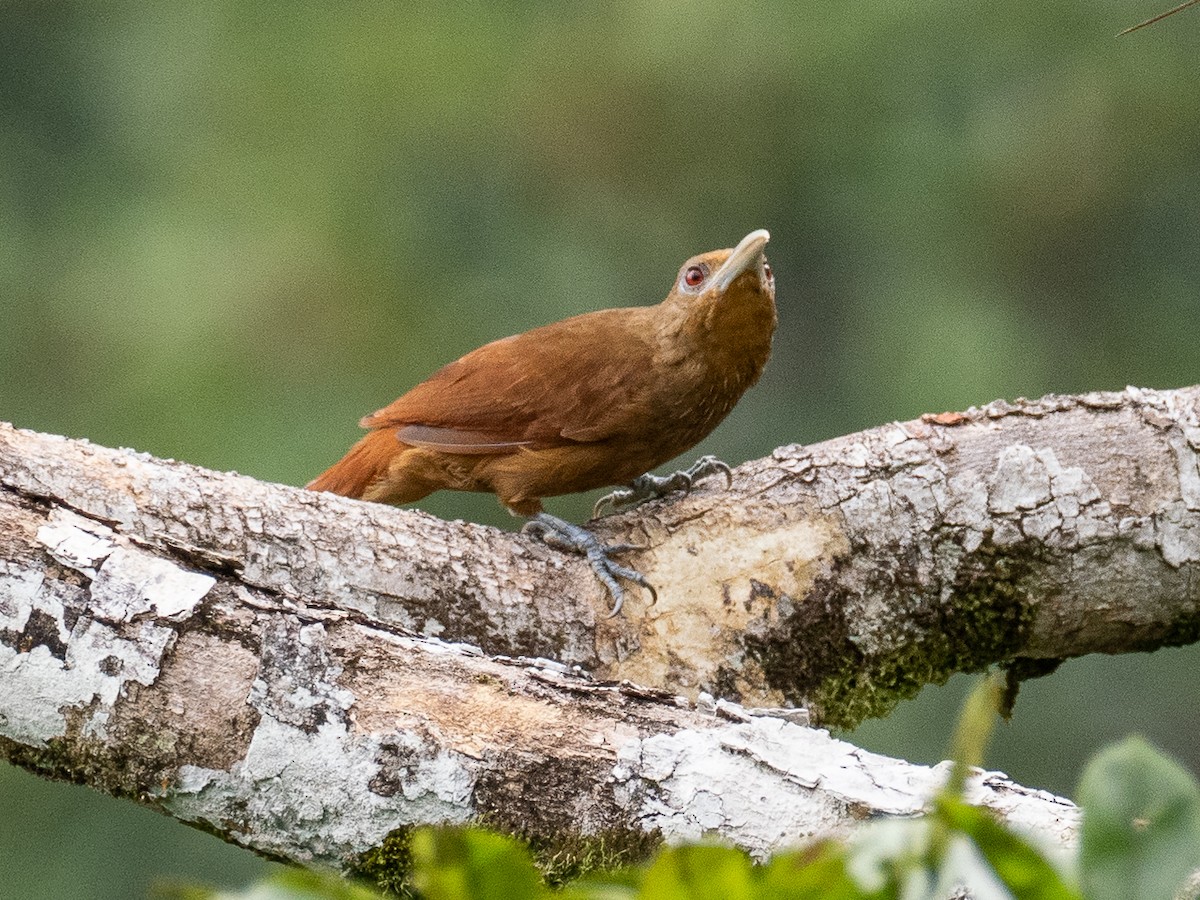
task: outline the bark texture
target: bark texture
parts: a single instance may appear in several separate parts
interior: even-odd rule
[[[485,819],[529,836],[692,837],[714,832],[760,854],[874,815],[919,813],[940,773],[869,754],[808,727],[705,699],[702,691],[764,707],[814,700],[828,721],[849,722],[880,711],[927,682],[1002,661],[1030,668],[1082,653],[1138,650],[1195,640],[1200,596],[1200,388],[1020,400],[883,427],[812,447],[789,446],[736,470],[732,491],[709,488],[600,522],[601,536],[647,546],[629,559],[659,587],[658,604],[632,594],[621,618],[605,620],[607,601],[585,564],[508,533],[290,488],[0,425],[0,752],[31,768],[139,799],[252,847],[289,858],[342,864],[409,823]],[[1061,843],[1072,837],[1077,813],[1069,803],[982,773],[973,785],[979,799]]]
[[[626,558],[658,587],[658,602],[631,588],[626,615],[606,620],[607,598],[586,564],[512,533],[260,482],[58,438],[0,427],[0,482],[15,498],[43,498],[114,526],[149,549],[284,597],[349,610],[406,633],[469,643],[490,654],[553,658],[609,680],[626,679],[695,698],[702,691],[754,706],[808,705],[820,721],[849,726],[954,673],[1010,663],[1018,673],[1046,671],[1058,660],[1094,652],[1123,652],[1192,642],[1200,625],[1200,386],[1172,391],[1138,390],[1016,401],[890,425],[809,447],[788,446],[737,469],[732,490],[704,484],[691,497],[667,499],[597,523],[601,538],[646,546]]]
[[[552,847],[577,847],[596,839],[610,855],[715,833],[761,857],[815,835],[836,835],[873,816],[919,814],[947,773],[872,754],[782,717],[753,716],[737,705],[709,700],[698,707],[671,694],[593,680],[550,661],[487,657],[470,647],[403,635],[347,611],[309,606],[223,576],[198,573],[76,513],[29,502],[0,507],[0,669],[6,689],[0,699],[0,753],[39,773],[78,781],[144,803],[264,853],[301,862],[351,867],[398,830],[415,824],[484,821]],[[1078,810],[1065,800],[1017,786],[998,773],[978,773],[971,782],[971,797],[1052,844],[1068,845],[1077,835]]]

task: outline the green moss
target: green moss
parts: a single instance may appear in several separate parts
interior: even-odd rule
[[[836,673],[823,680],[809,700],[823,726],[852,729],[866,719],[884,716],[902,700],[915,696],[925,684],[944,682],[951,674],[932,665],[931,654],[920,644],[912,644],[895,654],[873,660],[869,669],[854,667],[844,672]]]
[[[1043,563],[1039,548],[1023,545],[1006,547],[1002,552],[988,542],[961,560],[949,601],[923,617],[916,615],[921,637],[896,647],[894,652],[864,660],[824,680],[813,697],[824,713],[825,722],[850,729],[868,717],[885,716],[898,702],[916,695],[926,684],[942,684],[954,673],[980,671],[1017,653],[1034,613],[1026,583],[1032,571]]]
[[[537,867],[549,885],[558,886],[594,872],[614,869],[636,864],[649,859],[662,843],[661,835],[657,830],[650,832],[634,829],[610,828],[591,834],[582,834],[572,828],[559,826],[550,821],[538,824],[543,827],[521,828],[494,810],[476,817],[474,824],[478,827],[512,836],[529,847]]]
[[[50,739],[41,747],[33,747],[0,737],[0,756],[45,778],[90,786],[117,797],[140,800],[145,798],[137,777],[139,761],[126,755],[109,752],[99,743],[69,736]]]
[[[1011,718],[1020,687],[1024,681],[1044,677],[1056,671],[1064,660],[1056,658],[1045,658],[1035,659],[1019,657],[1005,664],[1002,668],[1005,675],[1005,687],[999,703],[999,713],[1007,720]]]
[[[1145,646],[1134,648],[1152,651],[1164,647],[1187,646],[1200,641],[1200,619],[1190,610],[1174,618],[1166,627],[1160,638],[1146,641]]]
[[[1029,585],[1032,575],[1044,566],[1041,547],[1020,544],[999,549],[987,543],[961,559],[948,602],[932,599],[939,591],[918,587],[923,580],[903,567],[876,574],[878,581],[866,589],[881,595],[897,611],[896,628],[911,628],[911,640],[899,636],[888,651],[867,656],[853,641],[844,611],[851,601],[839,572],[816,584],[807,596],[796,602],[796,612],[782,629],[756,645],[748,640],[748,650],[760,661],[769,684],[793,700],[807,702],[824,725],[851,729],[868,718],[886,715],[902,700],[915,696],[926,684],[942,684],[954,673],[980,671],[1012,657],[1021,647],[1033,614]]]
[[[484,815],[474,825],[496,832],[509,834],[527,845],[542,876],[548,885],[557,887],[593,873],[631,866],[649,859],[661,844],[661,834],[626,829],[609,829],[594,835],[568,834],[528,839],[499,828]],[[393,830],[378,846],[359,855],[348,869],[347,875],[367,881],[389,896],[412,898],[418,897],[411,883],[412,858],[411,851],[412,827]]]
[[[608,829],[592,835],[573,833],[547,838],[537,838],[528,842],[535,862],[549,886],[558,887],[596,872],[607,871],[634,865],[648,860],[661,845],[661,835],[657,832],[648,832],[631,829]]]
[[[372,884],[389,896],[405,898],[414,898],[418,896],[411,884],[411,841],[412,827],[403,827],[392,830],[380,844],[358,855],[347,871],[348,876],[362,879]]]

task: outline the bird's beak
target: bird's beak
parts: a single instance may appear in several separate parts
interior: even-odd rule
[[[753,267],[761,264],[765,247],[770,237],[767,230],[760,229],[752,232],[742,239],[716,273],[711,283],[711,287],[720,292],[725,291],[736,278]]]

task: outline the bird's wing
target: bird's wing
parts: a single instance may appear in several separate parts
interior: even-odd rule
[[[363,419],[361,425],[374,429],[398,426],[401,441],[456,453],[481,454],[510,451],[523,447],[536,449],[602,440],[630,427],[628,405],[643,398],[652,383],[653,344],[644,308],[606,310],[582,315],[487,344],[446,366],[385,408]]]

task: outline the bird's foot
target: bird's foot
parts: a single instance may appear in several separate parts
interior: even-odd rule
[[[639,476],[626,488],[620,488],[602,497],[596,502],[592,516],[598,519],[605,507],[611,507],[611,511],[615,513],[631,508],[649,500],[660,498],[674,491],[682,491],[685,495],[689,493],[696,481],[718,473],[724,474],[727,482],[727,488],[732,486],[732,471],[728,465],[714,456],[703,456],[688,469],[678,471],[666,476],[657,476],[649,473]]]
[[[621,578],[637,584],[649,592],[654,603],[658,600],[656,590],[641,573],[618,564],[611,559],[611,555],[635,549],[645,549],[637,545],[626,544],[606,545],[587,529],[543,512],[532,517],[522,528],[522,532],[534,536],[553,548],[585,556],[599,580],[604,584],[614,604],[608,618],[618,615],[623,605],[624,592],[616,579]]]

